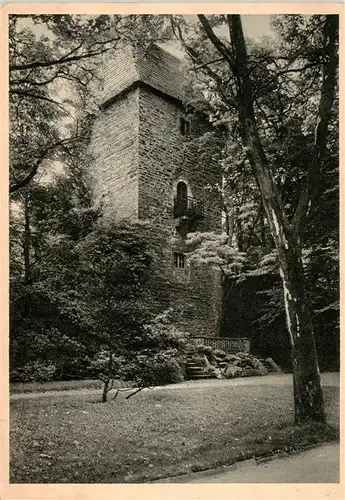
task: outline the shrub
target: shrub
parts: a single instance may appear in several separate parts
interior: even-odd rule
[[[154,386],[180,382],[184,380],[184,376],[183,369],[176,358],[171,353],[167,352],[160,352],[153,355],[138,355],[134,361],[123,368],[122,373],[125,379],[133,381],[140,387]]]
[[[111,367],[110,365],[109,354],[106,350],[102,350],[90,361],[88,369],[92,377],[96,377],[103,381],[110,379],[120,378],[120,373],[125,362],[125,359],[122,357],[117,357],[113,355],[111,361]]]
[[[113,335],[112,341],[105,345],[90,364],[90,369],[92,373],[104,382],[102,401],[106,402],[108,393],[112,386],[112,380],[117,378],[129,381],[138,388],[151,387],[157,385],[180,382],[184,380],[186,359],[184,355],[189,336],[177,330],[171,321],[171,310],[169,309],[157,315],[149,321],[133,329],[121,338]]]
[[[55,365],[49,362],[39,361],[34,361],[26,363],[24,366],[15,369],[10,372],[10,377],[11,381],[16,382],[38,382],[49,381],[53,379],[57,369]]]

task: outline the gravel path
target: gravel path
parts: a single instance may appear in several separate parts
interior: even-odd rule
[[[190,381],[169,385],[156,387],[152,389],[144,389],[157,391],[162,390],[202,390],[205,388],[229,387],[243,385],[292,385],[292,374],[274,374],[260,377],[252,377],[229,379],[213,379]],[[55,396],[87,396],[100,394],[101,389],[73,389],[75,390],[25,393],[15,394],[10,395],[10,401],[28,399],[45,398]],[[339,373],[322,373],[322,386],[328,386],[339,387],[340,383],[340,378]]]

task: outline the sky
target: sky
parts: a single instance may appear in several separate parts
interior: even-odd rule
[[[271,30],[270,23],[273,16],[271,15],[241,15],[243,30],[246,37],[258,40],[263,36],[273,35],[274,32]],[[176,47],[176,42],[170,42],[172,43],[161,44],[161,46],[177,57],[182,58],[183,56],[183,52],[180,48]],[[223,27],[215,30],[218,36],[223,36],[228,37],[228,27],[224,25]],[[185,16],[186,18],[190,18],[193,22],[197,21],[197,17],[194,14],[189,16]]]
[[[270,22],[273,15],[241,15],[242,24],[244,32],[247,37],[256,39],[273,32],[270,29]],[[194,21],[197,21],[197,16],[191,15],[189,16],[185,16],[185,18],[190,18]],[[224,35],[228,35],[228,30],[227,26],[224,26]],[[215,31],[220,32],[218,29]]]
[[[273,34],[270,25],[272,15],[241,15],[243,29],[246,37],[258,40],[263,36]],[[183,53],[181,49],[177,48],[175,42],[164,44],[160,45],[170,52],[178,57],[183,58]],[[38,36],[43,35],[48,37],[49,34],[46,28],[38,25],[35,26],[35,31]],[[227,26],[215,30],[218,35],[228,36],[228,30]],[[32,22],[30,18],[21,19],[21,24],[24,26],[32,27]],[[190,18],[193,23],[197,21],[197,15],[186,15],[185,18]]]
[[[245,36],[257,39],[264,35],[267,35],[271,33],[270,26],[270,21],[272,17],[271,15],[241,15],[242,24]],[[227,35],[228,31],[227,27],[224,27],[224,34]],[[195,16],[187,16],[190,17],[197,17]]]
[[[272,33],[270,27],[270,23],[272,16],[270,15],[242,15],[242,19],[243,29],[246,36],[250,38],[259,38],[264,35],[268,35]]]

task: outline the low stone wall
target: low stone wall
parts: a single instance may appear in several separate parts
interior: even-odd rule
[[[195,337],[190,338],[192,342],[198,345],[204,345],[212,347],[214,349],[220,349],[228,353],[232,353],[233,354],[239,352],[250,353],[250,340],[247,338],[242,337],[242,338],[215,337],[205,337],[201,336]]]

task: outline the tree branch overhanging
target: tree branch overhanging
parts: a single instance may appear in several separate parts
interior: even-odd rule
[[[225,60],[224,57],[219,57],[221,58],[214,59],[210,61],[203,63],[196,67],[195,66],[195,70],[198,70],[203,68],[212,64],[217,64],[215,63],[221,62]]]
[[[11,90],[10,88],[10,94],[13,95],[17,95],[21,96],[30,97],[34,99],[42,100],[53,104],[56,105],[62,109],[64,109],[62,104],[52,99],[42,95],[36,94],[22,90]]]
[[[199,14],[198,18],[204,29],[209,39],[218,51],[224,58],[229,64],[232,69],[234,65],[234,59],[229,50],[226,46],[217,36],[214,32],[210,24],[205,15]]]
[[[234,98],[227,93],[223,83],[219,75],[209,67],[210,64],[224,60],[224,57],[212,61],[206,62],[202,61],[199,55],[195,49],[186,43],[180,25],[176,23],[172,16],[170,16],[171,25],[175,36],[180,42],[187,54],[193,62],[195,74],[200,69],[215,81],[217,86],[217,89],[222,98],[225,103],[229,104],[234,107],[236,107],[236,102]]]
[[[74,62],[79,61],[83,59],[94,57],[102,54],[108,51],[112,48],[111,46],[107,47],[105,46],[120,40],[120,37],[115,37],[105,42],[99,47],[95,49],[88,52],[77,55],[70,55],[72,54],[81,48],[82,44],[78,47],[74,49],[68,54],[57,59],[52,59],[48,61],[34,61],[30,63],[22,64],[10,64],[9,68],[10,72],[13,71],[25,71],[29,69],[36,68],[45,68],[69,62]]]
[[[49,153],[61,146],[80,140],[80,137],[72,136],[74,137],[67,138],[57,142],[46,148],[38,157],[36,161],[27,175],[21,179],[15,180],[10,186],[9,192],[13,193],[24,187],[34,178],[38,171],[38,170],[42,163],[47,157]]]

